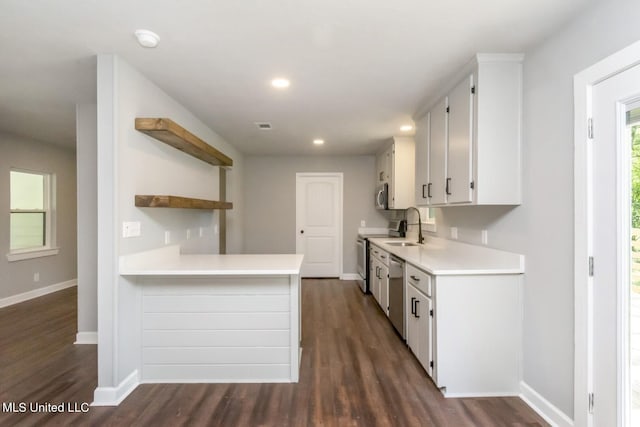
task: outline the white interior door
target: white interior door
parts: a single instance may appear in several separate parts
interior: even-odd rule
[[[296,178],[296,253],[305,254],[301,272],[302,277],[339,277],[342,270],[342,201],[343,175],[339,173],[316,174],[308,173],[297,173]]]
[[[632,370],[634,363],[640,363],[631,353],[631,302],[634,295],[631,279],[632,261],[631,225],[632,203],[632,150],[628,119],[630,110],[637,106],[640,99],[640,66],[635,66],[593,86],[592,98],[593,114],[593,140],[591,144],[591,201],[593,270],[588,293],[588,321],[590,325],[588,335],[588,386],[592,392],[591,417],[590,422],[591,426],[615,426],[640,425],[640,419],[637,414],[640,404],[635,402],[636,409],[634,414]],[[640,388],[634,391],[640,395]]]

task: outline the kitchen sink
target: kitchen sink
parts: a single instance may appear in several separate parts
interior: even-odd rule
[[[413,242],[385,242],[387,245],[394,246],[406,247],[409,246],[418,246],[418,244]]]

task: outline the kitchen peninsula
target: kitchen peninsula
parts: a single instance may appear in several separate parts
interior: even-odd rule
[[[119,273],[140,288],[138,305],[141,315],[139,338],[141,383],[173,382],[298,382],[301,332],[300,313],[300,271],[303,255],[248,255],[180,254],[179,246],[175,245],[120,257]]]

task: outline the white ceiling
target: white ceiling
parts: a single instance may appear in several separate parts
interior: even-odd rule
[[[239,150],[251,154],[358,154],[374,152],[382,140],[399,133],[399,125],[410,122],[421,101],[476,52],[521,52],[556,30],[590,0],[136,0],[2,0],[0,7],[0,131],[69,146],[75,145],[75,103],[95,102],[95,54],[117,53],[175,98]],[[156,49],[144,49],[137,44],[132,32],[141,27],[158,33],[162,40]],[[286,91],[276,91],[268,83],[275,76],[289,77],[292,86]],[[273,123],[273,131],[259,131],[253,123],[261,120]],[[313,138],[324,138],[327,143],[319,148],[310,144]]]

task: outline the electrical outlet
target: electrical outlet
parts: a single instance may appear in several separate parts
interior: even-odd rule
[[[122,233],[122,237],[125,238],[133,237],[137,237],[141,235],[141,223],[136,221],[137,222],[123,222],[122,225],[123,226]]]
[[[483,245],[488,245],[488,230],[482,230],[481,235],[481,240]]]
[[[451,239],[458,239],[458,228],[456,227],[451,227],[450,230]]]
[[[361,220],[360,223],[360,227],[366,227],[366,222],[365,220]]]
[[[170,231],[166,230],[164,236],[165,245],[166,245],[170,244],[171,240]]]
[[[199,227],[199,237],[203,237],[204,233],[204,231],[203,227]]]
[[[219,229],[217,224],[215,225],[214,226],[214,233],[216,236],[219,232]]]
[[[40,276],[38,272],[37,272],[35,273],[34,273],[33,277],[33,281],[35,282],[39,282],[40,278]]]
[[[187,229],[186,232],[186,238],[189,239],[191,238],[191,229]]]

